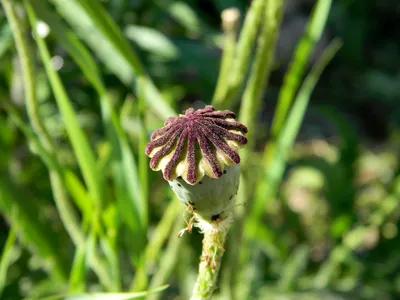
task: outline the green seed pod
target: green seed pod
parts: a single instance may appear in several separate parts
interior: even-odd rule
[[[153,170],[162,170],[164,177],[173,189],[178,198],[187,205],[191,206],[195,213],[207,219],[215,219],[225,212],[231,210],[238,189],[240,172],[239,168],[240,158],[237,150],[248,142],[246,138],[247,128],[242,124],[235,121],[235,114],[229,110],[217,111],[211,106],[207,106],[203,109],[195,110],[191,108],[185,111],[185,115],[173,118],[168,118],[163,128],[156,130],[151,137],[151,141],[146,148],[146,154],[151,157],[150,166]]]
[[[224,215],[225,212],[230,212],[235,203],[237,191],[239,186],[240,170],[239,164],[233,166],[229,166],[223,171],[223,175],[218,179],[207,177],[205,177],[195,185],[190,185],[183,180],[178,178],[168,182],[169,183],[179,200],[185,204],[191,206],[194,212],[200,215],[204,218],[214,220]]]

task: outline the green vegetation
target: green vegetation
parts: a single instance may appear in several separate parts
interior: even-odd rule
[[[242,150],[242,175],[234,223],[228,235],[215,299],[396,299],[400,297],[399,219],[400,215],[400,146],[399,33],[395,24],[397,1],[318,0],[314,1],[270,0],[192,0],[188,1],[162,0],[1,0],[0,27],[0,299],[185,299],[189,299],[196,279],[202,236],[195,230],[179,239],[177,234],[184,226],[184,208],[174,196],[159,172],[151,172],[144,150],[152,131],[160,127],[167,117],[176,115],[189,107],[199,108],[207,104],[237,112],[238,120],[248,126],[249,145]]]

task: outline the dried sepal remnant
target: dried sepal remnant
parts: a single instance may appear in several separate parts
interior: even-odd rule
[[[213,106],[206,106],[205,108],[197,110],[191,108],[187,109],[184,115],[168,118],[165,122],[163,127],[155,131],[151,137],[151,141],[146,148],[146,154],[151,157],[150,166],[153,170],[162,170],[165,180],[172,180],[180,176],[188,183],[193,185],[200,181],[205,175],[214,178],[218,178],[223,175],[224,167],[240,163],[240,158],[237,150],[247,143],[247,139],[245,136],[248,128],[235,120],[235,115],[232,111],[226,110],[216,111]]]

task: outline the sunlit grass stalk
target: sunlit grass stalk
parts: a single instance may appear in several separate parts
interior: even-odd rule
[[[71,141],[72,147],[77,159],[78,163],[81,168],[83,177],[90,194],[95,217],[99,215],[101,209],[104,204],[104,195],[103,191],[104,187],[102,174],[98,171],[98,165],[96,164],[94,155],[84,134],[80,126],[75,113],[60,79],[57,72],[53,67],[50,62],[51,57],[48,49],[43,39],[38,33],[36,29],[36,16],[30,2],[24,1],[25,6],[33,31],[41,58],[58,106],[61,114],[65,123],[68,136]]]
[[[27,19],[18,18],[16,11],[16,6],[15,1],[7,0],[2,0],[3,7],[12,30],[16,48],[21,65],[25,95],[25,104],[30,121],[33,129],[38,136],[45,149],[50,152],[54,150],[54,144],[49,134],[42,121],[42,119],[39,113],[39,106],[36,95],[36,81],[34,73],[34,64],[33,64],[31,48],[27,39],[28,34],[27,27]]]
[[[149,191],[148,168],[148,164],[147,157],[143,150],[146,146],[148,137],[147,134],[147,130],[145,120],[145,112],[147,107],[145,99],[145,94],[141,87],[145,85],[145,77],[139,77],[138,80],[137,94],[138,104],[137,108],[138,112],[138,117],[140,121],[141,129],[139,137],[138,148],[139,160],[138,158],[139,166],[139,170],[138,172],[140,180],[141,185],[140,210],[140,214],[143,218],[143,222],[147,227],[148,219],[148,203]]]
[[[223,50],[217,83],[213,96],[212,103],[220,103],[225,97],[228,89],[229,83],[229,74],[231,70],[236,48],[236,42],[237,28],[240,17],[240,12],[235,8],[231,8],[223,11],[221,15],[224,42],[223,43]]]
[[[42,122],[42,118],[39,114],[38,104],[36,96],[36,87],[35,78],[29,45],[26,38],[26,34],[22,26],[22,22],[17,17],[13,5],[16,5],[8,0],[3,0],[2,2],[13,30],[13,34],[16,42],[16,47],[20,57],[24,76],[24,84],[26,96],[26,104],[28,113],[32,126],[46,150],[51,154],[56,153],[54,145],[47,130]],[[63,182],[61,171],[48,166],[53,193],[58,212],[65,227],[75,245],[81,245],[84,241],[84,236],[80,229],[78,218],[75,211],[68,198]],[[92,265],[96,269],[102,274],[106,274],[98,257],[94,257]],[[104,275],[100,277],[106,278]],[[107,278],[105,281],[109,281]]]
[[[310,96],[320,76],[327,65],[332,59],[340,48],[342,43],[339,39],[335,39],[329,45],[318,59],[305,79],[300,89],[288,116],[282,131],[277,140],[272,158],[265,152],[262,165],[265,171],[262,177],[263,181],[258,186],[255,196],[254,203],[251,210],[248,225],[252,224],[249,229],[255,236],[260,219],[264,212],[265,200],[274,196],[281,181],[284,173],[284,168],[290,151],[294,143],[304,117]]]
[[[265,212],[265,207],[268,201],[275,196],[284,174],[285,166],[289,153],[294,143],[304,117],[310,96],[322,72],[326,66],[334,56],[341,46],[340,40],[334,40],[327,48],[310,71],[301,87],[282,131],[278,137],[275,150],[272,157],[266,155],[266,159],[262,164],[264,172],[260,177],[262,180],[257,186],[254,196],[254,200],[245,227],[246,238],[256,242],[259,234],[263,227],[261,219]],[[244,260],[248,259],[249,254],[243,253]]]
[[[256,130],[255,126],[257,121],[257,117],[260,110],[263,96],[267,85],[273,63],[274,52],[283,13],[284,0],[268,0],[264,9],[263,25],[258,40],[255,58],[252,64],[251,73],[242,98],[240,112],[240,122],[247,125],[249,131],[248,146],[242,150],[242,156],[243,162],[242,171],[244,175],[241,181],[241,191],[238,198],[238,203],[247,203],[243,213],[237,216],[234,228],[235,243],[241,244],[243,233],[244,218],[252,204],[252,183],[249,179],[253,177],[248,175],[248,162],[249,153],[251,153],[255,144]],[[228,267],[230,271],[228,276],[231,278],[228,281],[231,297],[235,297],[234,289],[237,273],[236,269],[238,266],[238,256],[240,251],[235,249],[230,254]]]
[[[285,122],[286,117],[302,79],[302,77],[306,69],[307,63],[317,42],[319,41],[325,27],[332,1],[330,0],[319,0],[314,7],[310,18],[306,26],[305,32],[297,45],[293,59],[285,75],[283,86],[282,86],[272,124],[271,133],[273,138],[277,137]]]
[[[242,98],[240,110],[240,122],[246,124],[249,130],[248,137],[248,145],[243,151],[243,159],[246,164],[247,154],[252,151],[255,143],[256,130],[255,125],[257,121],[257,117],[261,107],[262,100],[268,81],[271,71],[275,48],[282,17],[284,0],[267,0],[263,15],[264,22],[258,40],[257,48],[250,75]]]
[[[124,83],[129,86],[134,82],[138,85],[137,78],[142,77],[142,86],[146,101],[161,118],[166,118],[176,114],[172,107],[168,104],[146,72],[144,67],[140,61],[138,56],[124,37],[118,26],[108,14],[99,0],[71,0],[67,1],[61,0],[50,0],[55,5],[59,13],[75,30],[80,36],[99,57],[110,70]],[[114,57],[110,61],[110,52]],[[102,44],[99,48],[99,40]]]
[[[8,236],[2,251],[1,253],[0,262],[0,299],[2,295],[7,282],[7,274],[8,270],[12,263],[13,257],[13,252],[15,249],[17,237],[17,233],[15,228],[11,228],[8,234]]]
[[[148,275],[146,273],[148,268],[150,268],[159,261],[159,257],[162,247],[165,242],[171,235],[171,230],[174,222],[178,216],[181,211],[181,206],[179,202],[174,198],[169,204],[163,214],[162,218],[154,230],[154,232],[149,242],[146,246],[145,253],[142,264],[136,273],[130,289],[132,291],[145,289],[147,286],[147,278],[143,278]],[[177,232],[181,229],[178,227]]]
[[[9,0],[1,0],[12,29],[16,47],[21,61],[23,77],[24,79],[25,101],[29,118],[33,129],[38,136],[45,149],[51,153],[55,153],[55,148],[49,134],[42,121],[38,108],[39,106],[36,95],[36,83],[33,65],[29,44],[26,37],[27,33],[23,26],[23,21],[18,19],[13,2]],[[74,210],[68,199],[62,183],[62,178],[55,170],[49,169],[51,183],[55,201],[64,225],[66,229],[75,243],[79,244],[83,242],[83,236],[80,232],[78,223],[78,219]]]
[[[154,275],[149,285],[149,289],[152,289],[158,286],[165,284],[168,280],[173,272],[174,269],[179,260],[180,245],[181,241],[175,234],[173,234],[169,240],[166,248],[160,259],[160,264],[157,271]],[[184,226],[184,220],[179,218],[180,219],[175,220],[175,224],[172,229],[172,233],[176,233]],[[161,298],[162,294],[158,293],[159,294],[154,294],[149,297],[149,300],[156,300]]]
[[[226,108],[233,105],[235,99],[239,99],[239,93],[247,73],[249,63],[251,60],[253,48],[259,29],[259,25],[262,19],[263,13],[264,15],[265,0],[253,0],[246,15],[237,46],[232,68],[229,76],[230,78],[228,82],[228,89],[224,98],[216,98],[219,100],[212,103],[218,109]]]

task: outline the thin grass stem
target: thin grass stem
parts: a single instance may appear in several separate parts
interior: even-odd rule
[[[246,16],[236,49],[235,57],[233,63],[232,69],[230,73],[230,79],[228,83],[228,90],[225,97],[219,100],[214,103],[217,109],[226,108],[233,105],[235,100],[239,98],[239,93],[244,81],[252,55],[251,55],[257,35],[264,11],[265,4],[266,0],[253,0]]]

